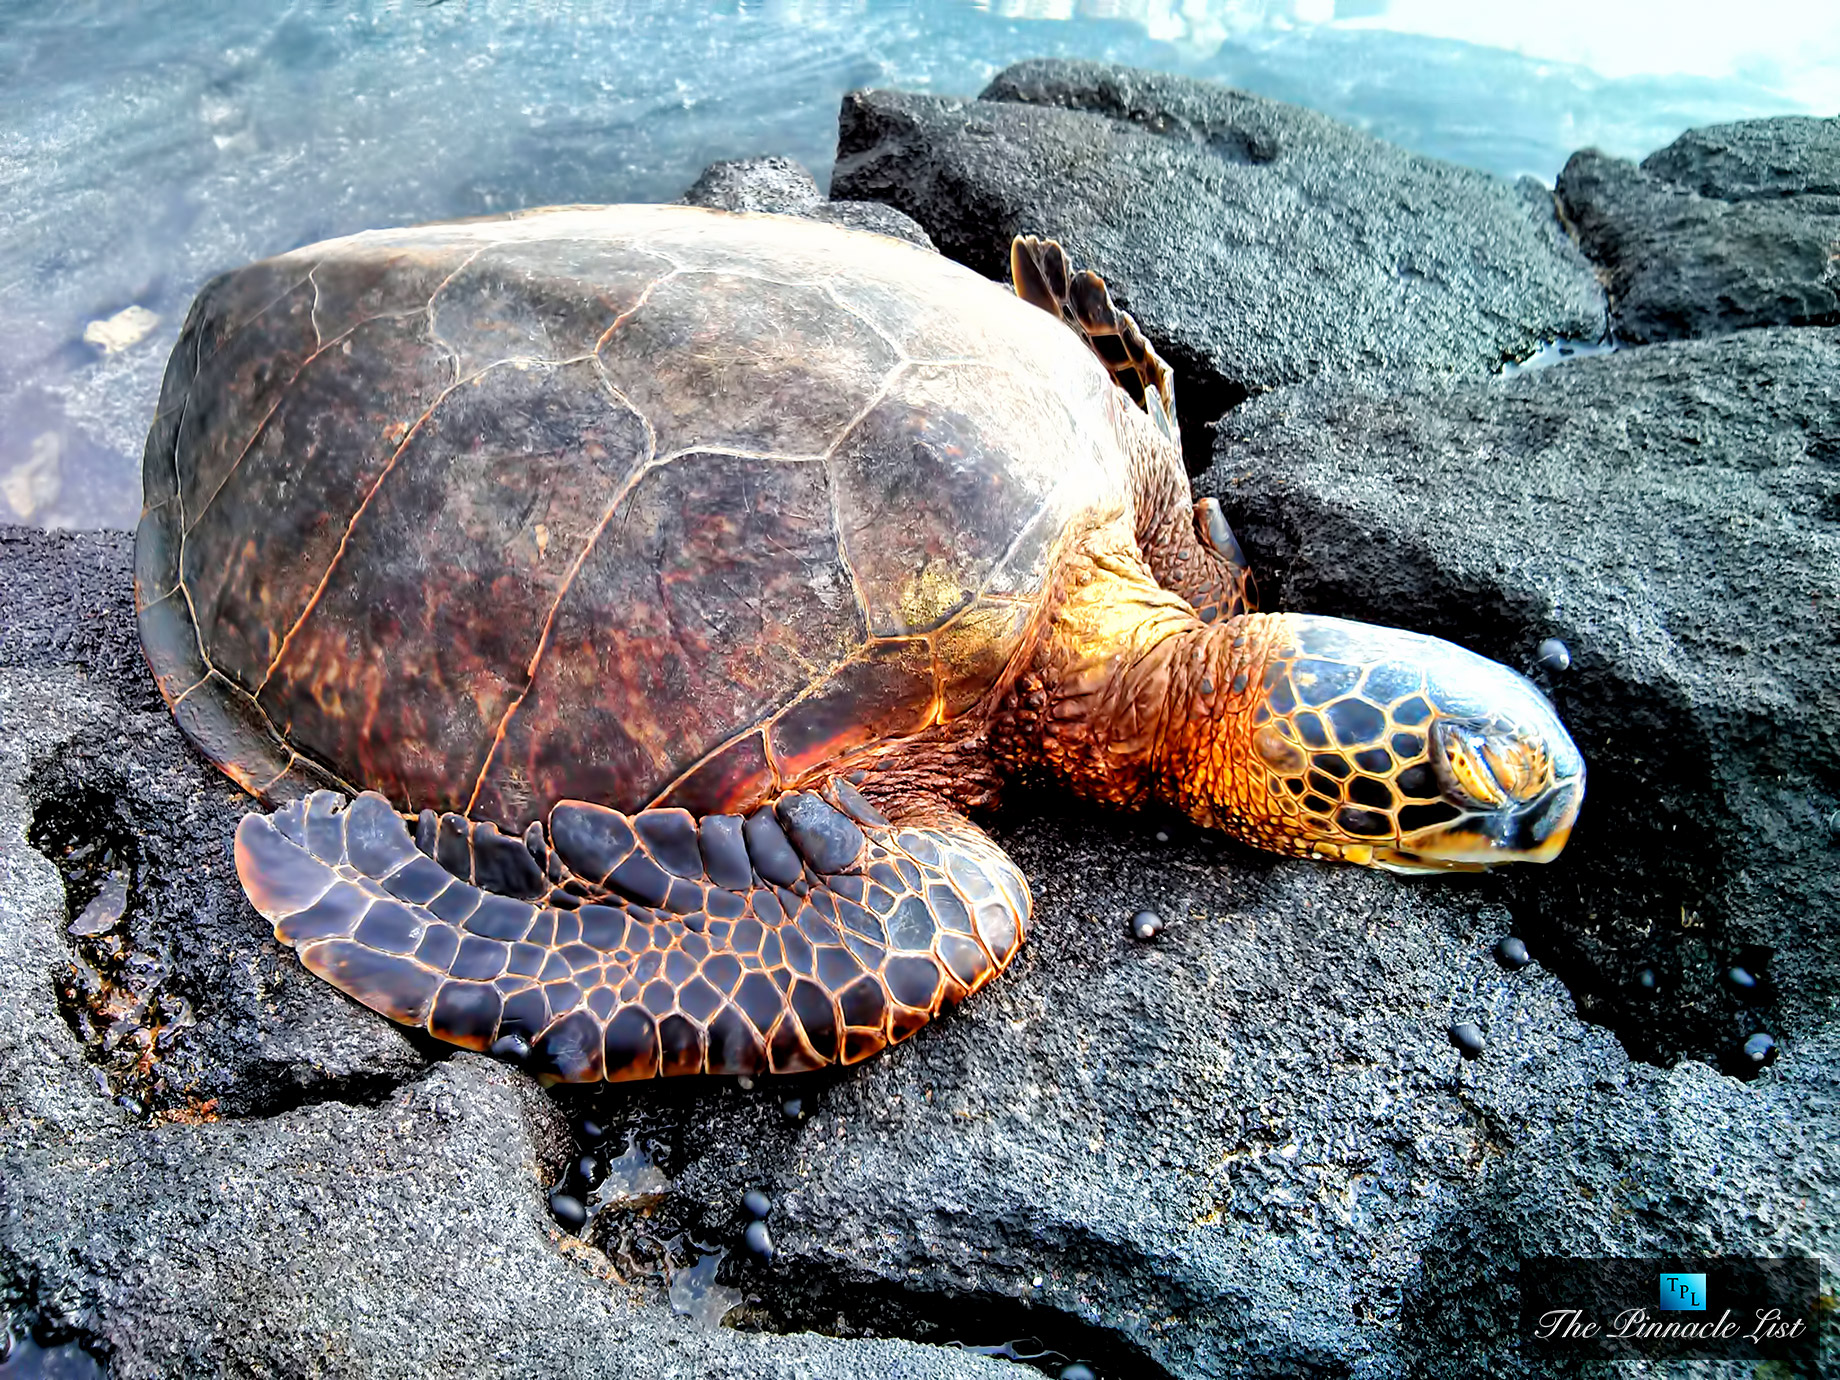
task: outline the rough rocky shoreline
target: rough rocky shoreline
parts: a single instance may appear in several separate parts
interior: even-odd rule
[[[1271,603],[1430,630],[1525,668],[1549,637],[1568,645],[1570,668],[1539,670],[1590,762],[1590,793],[1573,847],[1553,868],[1426,882],[1261,857],[1166,820],[1065,813],[1053,800],[1020,801],[993,825],[1036,886],[1037,931],[1007,978],[913,1042],[841,1075],[547,1095],[510,1068],[407,1035],[302,972],[235,888],[228,839],[246,802],[180,739],[138,657],[125,535],[0,530],[0,1315],[98,1355],[117,1378],[215,1373],[364,1375],[1021,1376],[1081,1361],[1105,1377],[1567,1375],[1518,1345],[1517,1262],[1531,1255],[1800,1254],[1840,1269],[1840,686],[1839,121],[1764,121],[1690,132],[1637,167],[1581,152],[1552,192],[1411,156],[1310,112],[1200,83],[1082,62],[1012,67],[977,102],[870,91],[846,99],[831,197],[785,160],[713,167],[686,199],[899,232],[991,273],[1013,232],[1051,233],[1109,278],[1173,362],[1196,491],[1221,497]],[[584,1118],[663,1174],[570,1236],[545,1203],[581,1152]],[[712,1253],[740,1301],[721,1329],[683,1314],[692,1264]],[[1609,324],[1616,352],[1503,374],[1547,342],[1600,338]],[[771,1198],[772,1263],[742,1250],[745,1190]],[[1148,905],[1170,922],[1155,943],[1135,942],[1124,921]],[[1465,1060],[1450,1038],[1460,1022],[1481,1028],[1482,1054]],[[1515,969],[1495,956],[1513,932],[1537,961]]]

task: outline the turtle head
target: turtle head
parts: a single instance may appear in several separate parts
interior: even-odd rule
[[[1218,823],[1262,846],[1411,873],[1481,869],[1512,861],[1552,861],[1568,840],[1584,795],[1584,761],[1546,697],[1523,676],[1495,662],[1430,636],[1305,614],[1253,616],[1264,636],[1246,640],[1264,651],[1257,689],[1240,722],[1246,747],[1239,787],[1213,811]]]

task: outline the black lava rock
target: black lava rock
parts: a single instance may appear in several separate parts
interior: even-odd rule
[[[769,212],[819,220],[900,238],[930,250],[933,246],[925,231],[911,218],[892,207],[873,201],[826,201],[809,172],[794,160],[776,156],[718,162],[709,166],[681,199],[684,204],[743,212]]]
[[[1834,677],[1834,614],[1840,594],[1840,331],[1778,328],[1620,351],[1482,383],[1399,380],[1384,392],[1316,383],[1251,400],[1217,427],[1216,466],[1195,487],[1220,499],[1260,579],[1264,604],[1432,632],[1511,665],[1548,635],[1591,650],[1548,690],[1589,765],[1586,805],[1563,859],[1551,868],[1504,869],[1500,887],[1519,932],[1575,991],[1592,1019],[1614,1027],[1641,1058],[1718,1060],[1729,1045],[1724,954],[1770,951],[1772,1020],[1809,1030],[1826,1023],[1840,969],[1840,874],[1823,820],[1840,788],[1840,678]],[[1669,978],[1665,1001],[1643,995],[1628,977],[1644,961]]]
[[[1192,465],[1205,463],[1205,423],[1248,396],[1322,373],[1382,377],[1403,369],[1479,375],[1556,337],[1594,336],[1602,330],[1602,294],[1584,261],[1560,230],[1550,199],[1476,171],[1414,155],[1311,111],[1203,81],[1090,62],[1039,59],[1000,72],[977,102],[889,91],[853,92],[844,99],[832,195],[887,202],[919,221],[943,252],[992,278],[1007,279],[1010,238],[1028,232],[1059,238],[1076,264],[1100,273],[1176,371]]]
[[[1704,336],[1766,325],[1831,325],[1840,322],[1840,277],[1833,269],[1833,249],[1840,209],[1840,119],[1789,118],[1752,121],[1695,130],[1636,165],[1589,149],[1574,155],[1558,178],[1558,194],[1586,252],[1608,270],[1612,326],[1620,340],[1641,343]]]

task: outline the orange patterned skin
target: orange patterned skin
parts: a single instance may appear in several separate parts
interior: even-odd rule
[[[1583,764],[1548,703],[1531,684],[1505,668],[1434,638],[1311,615],[1244,613],[1210,623],[1157,583],[1126,532],[1116,528],[1090,535],[1061,578],[1062,593],[1039,659],[1007,692],[993,715],[993,738],[1003,759],[1065,782],[1086,797],[1125,809],[1160,803],[1258,848],[1408,871],[1475,870],[1505,861],[1549,861],[1562,851],[1583,796]]]
[[[307,967],[373,1009],[469,1048],[511,1052],[547,1081],[798,1071],[869,1057],[975,990],[1012,960],[1031,920],[1027,882],[968,814],[998,805],[1007,781],[1040,776],[1118,808],[1160,802],[1258,847],[1415,872],[1555,856],[1582,800],[1583,764],[1544,699],[1513,672],[1431,638],[1301,615],[1258,614],[1245,560],[1215,501],[1194,502],[1181,461],[1170,372],[1094,275],[1075,273],[1053,242],[1016,241],[1012,295],[912,246],[835,228],[677,207],[575,208],[352,237],[248,267],[207,287],[180,337],[148,446],[135,584],[142,638],[156,680],[193,742],[269,808],[238,827],[235,862],[249,898]]]

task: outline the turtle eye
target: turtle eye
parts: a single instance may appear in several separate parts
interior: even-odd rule
[[[1489,738],[1481,742],[1480,753],[1493,778],[1508,795],[1520,800],[1528,800],[1542,792],[1551,782],[1553,774],[1551,764],[1545,752],[1539,745],[1520,739]]]
[[[1475,730],[1443,721],[1433,731],[1434,757],[1446,792],[1461,802],[1480,809],[1494,809],[1507,802],[1508,795],[1493,769],[1487,740]]]

